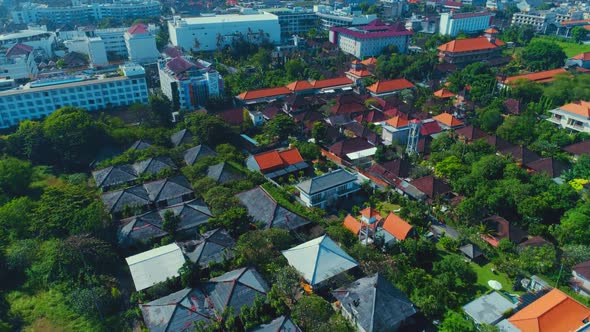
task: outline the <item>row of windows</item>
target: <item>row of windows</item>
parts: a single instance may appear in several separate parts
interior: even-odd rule
[[[115,95],[105,95],[95,94],[95,96],[90,95],[84,96],[80,95],[76,96],[64,96],[60,98],[48,98],[38,99],[34,101],[18,102],[15,103],[11,102],[6,102],[3,104],[3,100],[0,98],[0,111],[17,108],[40,106],[44,104],[49,105],[71,101],[75,103],[79,101],[82,105],[86,105],[87,101],[93,104],[95,99],[98,103],[102,103],[103,98],[94,98],[97,97],[104,97],[104,102],[123,100],[138,97],[147,97],[147,91],[136,91],[131,93],[123,93]]]

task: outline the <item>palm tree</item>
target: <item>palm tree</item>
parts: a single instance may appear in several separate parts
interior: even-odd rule
[[[483,222],[479,224],[478,229],[478,234],[483,237],[494,237],[496,234],[497,236],[497,231],[491,227],[487,224]]]

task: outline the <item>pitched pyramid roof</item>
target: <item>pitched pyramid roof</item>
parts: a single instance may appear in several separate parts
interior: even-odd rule
[[[463,125],[463,122],[459,120],[452,115],[448,113],[441,113],[441,114],[434,116],[433,119],[434,119],[440,123],[449,127],[455,127]]]
[[[590,317],[590,308],[581,304],[558,289],[554,289],[522,309],[507,320],[521,330],[527,332],[555,332],[574,331],[586,323],[583,322]]]
[[[413,304],[408,297],[379,274],[376,274],[365,278],[359,279],[347,286],[338,289],[332,292],[335,298],[340,302],[343,309],[350,312],[352,309],[358,324],[362,327],[362,330],[368,332],[391,331],[400,331],[405,321],[417,312]]]
[[[292,266],[300,272],[305,280],[313,286],[338,274],[345,271],[358,266],[357,262],[326,235],[325,235],[281,252],[286,258],[291,266]]]
[[[132,35],[141,34],[145,34],[149,33],[147,24],[140,23],[132,26],[127,30],[128,33]]]
[[[214,318],[215,312],[210,309],[205,296],[200,290],[187,288],[150,302],[146,304],[139,305],[141,311],[147,328],[151,331],[184,331],[194,327],[194,324],[202,321],[207,322]]]
[[[444,99],[456,97],[456,94],[449,90],[445,88],[443,88],[441,89],[436,91],[432,94],[436,97]]]
[[[256,297],[265,297],[269,289],[268,285],[259,273],[253,268],[242,268],[225,273],[218,277],[210,279],[204,287],[205,292],[213,304],[216,310],[221,311],[228,307],[234,308],[234,315],[238,315],[243,306],[249,306],[253,304]]]
[[[580,101],[568,104],[567,104],[560,107],[560,109],[566,112],[574,114],[586,118],[590,118],[590,102],[588,101]]]
[[[386,123],[395,128],[399,128],[408,126],[409,124],[409,120],[403,117],[399,116],[396,116],[386,121]]]

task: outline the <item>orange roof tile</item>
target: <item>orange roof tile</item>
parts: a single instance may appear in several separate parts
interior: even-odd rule
[[[590,52],[586,52],[579,54],[571,58],[577,60],[590,61]]]
[[[586,101],[580,101],[572,103],[571,103],[560,107],[561,110],[581,116],[585,118],[589,118],[590,116],[590,102]]]
[[[456,94],[445,88],[443,88],[433,93],[434,96],[437,97],[444,99],[449,98],[456,97]]]
[[[347,74],[350,74],[354,76],[362,78],[363,77],[373,76],[373,74],[369,71],[365,69],[361,70],[352,70],[352,69],[348,71]]]
[[[445,125],[449,127],[454,127],[458,126],[463,125],[463,122],[459,120],[452,115],[448,113],[442,113],[433,117],[436,121]]]
[[[395,128],[397,128],[404,127],[409,125],[409,120],[401,117],[400,116],[396,116],[386,121],[386,123]]]
[[[416,87],[411,82],[404,78],[390,80],[384,81],[380,81],[370,86],[366,89],[376,94],[381,93],[402,90]]]
[[[352,64],[362,64],[362,62],[360,61],[355,59],[355,60],[352,61]]]
[[[361,229],[361,222],[349,214],[345,218],[343,222],[343,226],[352,232],[353,234],[358,235]]]
[[[294,148],[279,152],[280,151],[275,150],[266,152],[255,155],[254,158],[261,172],[263,173],[291,165],[293,165],[304,161],[297,149]]]
[[[481,37],[454,40],[442,45],[437,48],[439,51],[446,52],[468,52],[480,50],[490,49],[494,49],[505,44],[503,41],[496,39],[494,43],[490,42],[485,36],[479,36]]]
[[[573,332],[585,323],[582,321],[590,317],[590,308],[586,307],[564,293],[557,289],[553,289],[548,293],[522,309],[507,320],[523,332]]]
[[[304,161],[300,153],[297,148],[293,148],[279,152],[280,157],[284,160],[285,163],[289,165],[293,165]]]
[[[508,77],[504,81],[504,83],[512,83],[518,80],[524,79],[539,83],[543,83],[550,82],[555,80],[556,75],[568,73],[567,69],[561,68],[556,69],[526,74]]]
[[[371,57],[366,59],[362,61],[361,62],[361,63],[368,66],[369,65],[376,65],[377,63],[377,59],[373,57]]]
[[[334,87],[336,87],[346,85],[350,85],[353,83],[349,78],[345,77],[337,77],[339,78],[335,78],[320,80],[316,80],[311,82],[311,84],[314,88],[319,89]]]
[[[299,80],[301,81],[297,81],[293,82],[286,86],[289,90],[294,91],[298,91],[314,89],[314,88],[308,81],[304,80]]]
[[[361,211],[360,210],[361,215],[369,219],[373,217],[376,217],[377,221],[378,220],[382,219],[381,215],[376,210],[371,207],[367,207],[369,208],[366,208]]]
[[[484,33],[491,34],[497,34],[500,32],[497,29],[493,28],[488,28],[488,29],[484,31]]]
[[[242,100],[251,100],[270,97],[290,94],[292,92],[286,87],[278,87],[274,88],[269,88],[254,90],[246,91],[238,95],[237,97]]]
[[[408,223],[402,219],[398,216],[392,213],[390,213],[385,220],[383,224],[383,229],[385,230],[399,240],[405,240],[413,229],[413,226]]]

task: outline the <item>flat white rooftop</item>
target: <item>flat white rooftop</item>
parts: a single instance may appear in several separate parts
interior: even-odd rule
[[[197,24],[207,24],[239,22],[250,22],[261,21],[278,20],[278,16],[268,13],[266,14],[256,14],[246,15],[232,14],[224,15],[208,16],[196,17],[182,18],[186,23],[190,25]]]

